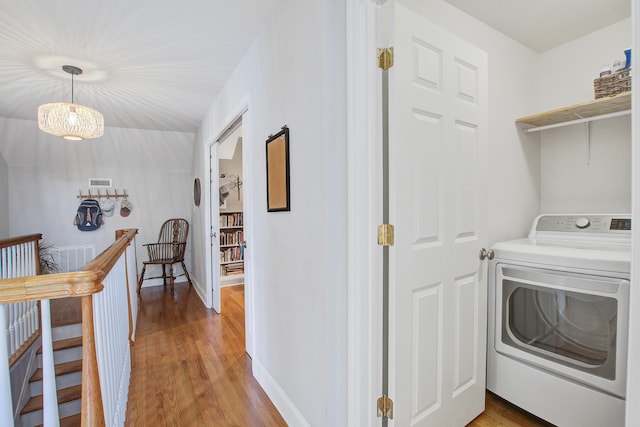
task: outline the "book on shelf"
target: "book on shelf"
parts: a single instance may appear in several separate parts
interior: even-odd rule
[[[243,212],[229,213],[223,213],[221,212],[219,217],[220,221],[220,227],[243,227]]]
[[[238,230],[240,231],[235,231],[231,232],[223,231],[220,234],[220,245],[238,245],[244,241],[244,235],[242,230]]]
[[[242,264],[230,264],[232,265],[228,265],[222,266],[221,270],[221,274],[225,276],[232,275],[239,275],[244,273],[244,269]]]
[[[243,249],[240,245],[236,247],[233,247],[224,249],[220,251],[220,261],[222,262],[243,261]]]

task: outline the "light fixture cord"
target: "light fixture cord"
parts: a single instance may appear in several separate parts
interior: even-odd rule
[[[71,102],[73,105],[74,101],[74,75],[75,74],[71,73],[72,77],[72,93],[71,91],[72,97]]]

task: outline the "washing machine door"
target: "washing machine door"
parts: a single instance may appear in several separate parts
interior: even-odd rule
[[[496,272],[496,316],[495,345],[498,352],[510,356],[588,385],[624,397],[626,384],[626,361],[629,281],[625,279],[605,277],[551,269],[504,264],[498,264]]]

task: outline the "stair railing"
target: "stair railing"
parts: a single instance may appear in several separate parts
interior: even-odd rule
[[[39,335],[39,309],[37,301],[29,301],[7,305],[5,309],[4,319],[7,324],[0,329],[2,333],[7,335],[10,358],[9,362],[11,366],[22,354],[25,350]],[[38,241],[43,237],[40,233],[26,236],[0,241],[0,279],[5,279],[36,275],[40,274],[39,253]]]
[[[40,335],[39,322],[40,321],[38,301],[25,301],[0,306],[0,371],[9,373],[9,369],[21,356],[24,352]],[[19,277],[36,275],[40,273],[39,262],[39,249],[38,242],[42,238],[42,234],[35,234],[0,241],[0,279],[7,279]],[[0,374],[0,425],[13,425],[13,411],[9,376]]]
[[[138,229],[130,229],[112,245],[77,272],[7,278],[0,279],[0,331],[8,330],[7,319],[7,305],[41,301],[42,311],[42,335],[44,419],[44,427],[59,426],[52,344],[50,332],[49,300],[57,298],[80,297],[82,306],[83,355],[82,382],[82,426],[123,425],[131,367],[130,358],[130,345],[135,325],[130,319],[137,317],[137,305],[130,297],[136,286],[135,271],[131,254],[136,249],[130,245]],[[0,339],[0,425],[14,425],[9,368],[9,346],[6,339]],[[6,264],[14,271],[15,262],[11,260]]]

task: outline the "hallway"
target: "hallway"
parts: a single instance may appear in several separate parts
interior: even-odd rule
[[[175,288],[174,299],[162,286],[142,288],[136,340],[132,350],[132,373],[125,425],[130,427],[151,426],[155,427],[172,426],[198,427],[259,426],[270,427],[287,425],[251,373],[251,360],[244,350],[244,286],[230,286],[221,289],[223,313],[219,315],[205,308],[195,291],[185,283],[178,283]],[[472,427],[541,427],[550,425],[518,409],[492,394],[487,392],[486,411],[468,425]]]
[[[242,286],[222,287],[222,315],[206,309],[195,291],[184,282],[175,286],[175,297],[171,297],[169,291],[160,286],[142,289],[136,339],[132,352],[132,373],[125,426],[217,426],[287,426],[284,421],[251,373],[251,360],[244,349],[244,290]]]

